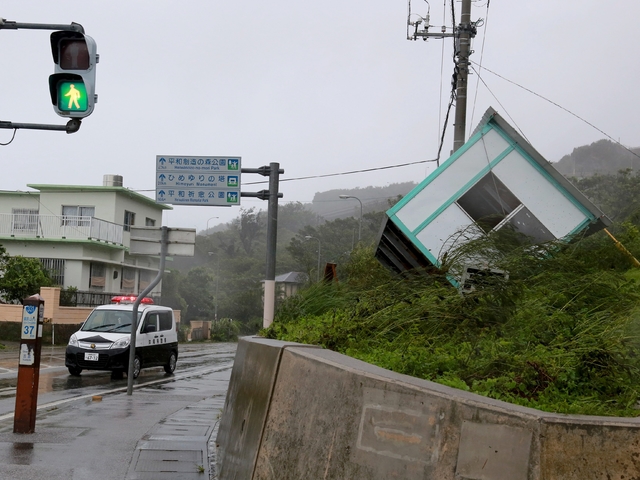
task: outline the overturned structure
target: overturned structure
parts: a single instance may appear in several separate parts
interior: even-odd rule
[[[562,239],[569,239],[580,234],[589,235],[609,226],[611,221],[544,158],[494,110],[490,107],[467,143],[392,208],[386,212],[387,217],[378,242],[376,256],[383,265],[399,273],[415,269],[428,272],[441,267],[443,258],[453,237],[459,232],[471,229],[486,233],[507,227],[527,237],[533,244]]]

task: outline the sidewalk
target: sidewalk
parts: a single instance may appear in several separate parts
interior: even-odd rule
[[[87,399],[38,412],[34,434],[13,434],[13,419],[0,421],[0,479],[5,480],[165,480],[193,479],[208,480],[214,477],[214,459],[209,457],[209,440],[213,442],[220,412],[224,406],[231,368],[135,390],[132,396],[121,393],[106,395],[99,400]]]

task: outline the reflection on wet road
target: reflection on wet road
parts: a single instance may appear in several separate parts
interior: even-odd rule
[[[64,364],[65,347],[42,346],[38,396],[38,404],[41,405],[84,395],[96,395],[127,386],[127,378],[116,380],[111,379],[110,372],[83,371],[80,377],[70,376]],[[179,357],[175,377],[181,377],[186,374],[193,375],[216,368],[232,368],[237,343],[190,343],[180,345]],[[17,346],[0,351],[0,415],[12,413],[15,407],[15,395],[19,356]],[[171,380],[172,376],[165,373],[161,366],[142,370],[134,385],[141,385],[164,380]]]

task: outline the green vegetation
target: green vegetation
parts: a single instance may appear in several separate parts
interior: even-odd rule
[[[50,278],[48,273],[38,259],[19,256],[8,256],[4,247],[0,246],[0,270],[3,274],[0,278],[0,294],[5,301],[13,303],[19,303],[26,297],[39,293],[40,287],[45,286],[51,286],[53,283]]]
[[[422,378],[514,403],[549,411],[598,415],[635,416],[640,390],[640,360],[637,355],[640,331],[640,291],[636,279],[624,276],[630,262],[603,233],[566,244],[556,243],[537,247],[525,246],[511,233],[503,232],[468,243],[449,252],[445,267],[440,275],[404,277],[395,276],[383,269],[374,258],[372,248],[358,248],[340,271],[340,283],[316,284],[281,305],[271,328],[262,332],[267,337],[320,345],[400,373]],[[501,276],[486,277],[476,290],[463,296],[446,279],[461,265],[473,258],[485,258],[490,266],[510,273],[508,280]],[[640,236],[636,227],[628,223],[614,233],[633,252],[640,252]]]
[[[221,342],[237,342],[239,334],[243,333],[243,324],[237,321],[228,318],[224,318],[217,321],[212,322],[211,331],[211,340]],[[253,331],[257,331],[256,327]]]

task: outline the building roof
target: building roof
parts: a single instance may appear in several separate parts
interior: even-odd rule
[[[161,210],[171,210],[174,208],[169,205],[157,202],[151,198],[124,187],[114,186],[95,186],[73,185],[30,184],[29,184],[27,186],[42,192],[76,192],[80,193],[89,192],[97,193],[99,192],[114,193],[126,196],[130,198],[146,204],[149,206],[155,207]]]
[[[301,272],[289,272],[275,277],[275,282],[282,283],[305,283],[309,277],[305,273]]]

